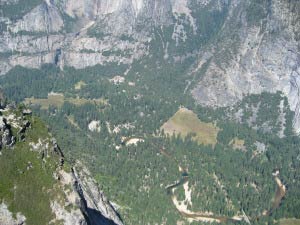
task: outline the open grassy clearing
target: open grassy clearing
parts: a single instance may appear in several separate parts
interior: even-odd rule
[[[282,225],[300,225],[300,219],[280,219],[279,224]]]
[[[68,117],[67,115],[67,118],[70,123],[70,124],[79,129],[79,125],[77,124],[73,115],[69,115]]]
[[[233,149],[244,151],[246,151],[247,150],[245,145],[245,141],[241,139],[237,138],[235,138],[231,140],[229,144],[233,147]]]
[[[82,87],[86,86],[86,83],[84,81],[81,81],[77,82],[74,86],[75,90],[81,90]]]
[[[200,144],[208,145],[212,145],[214,146],[217,142],[217,137],[219,129],[214,124],[210,123],[205,123],[200,120],[194,112],[185,108],[180,108],[167,122],[163,124],[161,128],[166,134],[170,135],[174,134],[179,135],[183,138],[190,134],[194,134],[192,138]]]
[[[51,105],[59,108],[60,107],[65,103],[63,102],[68,102],[73,104],[79,106],[90,103],[90,104],[103,105],[107,105],[108,103],[108,101],[107,100],[102,98],[96,99],[73,98],[65,98],[63,94],[48,94],[48,95],[47,99],[40,99],[32,97],[30,98],[25,98],[25,99],[24,103],[27,105],[40,105],[41,107],[41,109],[47,110]]]
[[[48,98],[46,99],[37,99],[33,97],[29,98],[26,98],[24,102],[27,105],[40,105],[41,107],[41,109],[48,109],[50,105],[56,106],[57,107],[61,107],[63,105],[64,101],[64,96],[59,94],[55,95],[48,95]]]

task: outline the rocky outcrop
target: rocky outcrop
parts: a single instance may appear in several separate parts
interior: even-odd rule
[[[123,224],[118,214],[112,205],[107,199],[101,191],[93,178],[87,168],[80,165],[78,170],[75,168],[73,168],[72,173],[75,180],[74,186],[81,199],[82,203],[81,208],[82,211],[85,215],[89,224],[98,225],[105,225],[103,224],[112,225],[119,225]]]
[[[15,142],[15,138],[12,134],[11,127],[8,123],[7,125],[7,119],[5,117],[1,116],[0,117],[0,149],[4,147],[8,147],[12,146]]]
[[[61,190],[64,194],[64,200],[53,198],[51,201],[51,207],[52,211],[56,217],[53,222],[62,220],[64,225],[121,225],[123,224],[118,213],[105,196],[103,192],[99,189],[98,185],[87,168],[79,161],[72,167],[70,172],[66,172],[64,165],[64,156],[55,139],[50,140],[48,139],[39,139],[37,143],[30,143],[32,151],[40,153],[42,160],[46,163],[48,158],[54,153],[54,154],[59,156],[59,166],[53,177],[59,181]]]
[[[5,107],[1,110],[0,123],[0,157],[4,157],[1,151],[15,151],[16,154],[21,150],[16,148],[22,146],[21,151],[34,153],[41,162],[42,167],[40,169],[47,170],[47,174],[53,174],[53,186],[43,187],[43,192],[47,187],[47,193],[49,196],[50,207],[54,216],[52,220],[49,224],[57,223],[67,225],[123,225],[122,220],[117,212],[101,190],[89,171],[82,163],[78,162],[74,165],[66,165],[64,155],[55,138],[45,130],[40,131],[44,135],[39,137],[39,131],[31,131],[34,129],[38,129],[34,122],[37,118],[32,119],[32,112],[26,109],[22,110],[12,109]],[[20,212],[13,215],[9,210],[4,198],[0,195],[1,200],[0,205],[0,225],[26,225],[26,217]],[[30,173],[32,168],[38,169],[37,164],[25,160],[26,170],[19,170],[20,174]],[[15,135],[18,139],[13,136],[12,128],[17,131]],[[29,132],[36,134],[27,139]],[[22,145],[13,145],[18,142],[23,142]],[[12,147],[12,149],[1,149],[5,147]],[[32,204],[28,198],[27,203]],[[28,145],[28,148],[23,146]]]
[[[97,184],[86,167],[85,167],[79,162],[77,162],[76,166],[72,168],[71,172],[67,172],[61,168],[55,175],[62,185],[62,188],[65,194],[66,198],[63,206],[59,201],[55,200],[52,201],[51,206],[52,210],[56,217],[54,221],[63,220],[65,225],[121,225],[123,224],[118,214],[114,208],[99,189]],[[67,207],[72,209],[70,210],[66,210]]]
[[[0,205],[0,224],[3,225],[25,225],[26,223],[26,217],[20,213],[17,213],[15,217],[9,210],[6,204],[2,203]]]
[[[101,128],[100,121],[96,121],[94,120],[90,122],[88,126],[88,129],[93,132],[100,132]]]

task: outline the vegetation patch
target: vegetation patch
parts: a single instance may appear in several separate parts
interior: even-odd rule
[[[244,151],[246,151],[245,140],[241,139],[240,139],[236,137],[237,138],[232,139],[229,144],[233,147],[233,149]]]
[[[40,105],[41,107],[41,109],[45,109],[46,111],[48,109],[50,105],[58,107],[60,107],[63,105],[64,101],[64,97],[62,94],[58,94],[54,95],[52,94],[50,95],[49,93],[48,98],[45,99],[39,98],[30,97],[32,98],[26,98],[24,102],[27,105]]]
[[[82,87],[86,86],[86,83],[85,82],[81,80],[82,81],[77,82],[74,86],[75,90],[81,90]]]
[[[161,128],[165,133],[170,135],[174,134],[179,135],[183,138],[189,134],[193,135],[192,139],[198,142],[199,144],[210,145],[214,146],[217,142],[217,137],[219,129],[214,124],[210,123],[206,123],[201,121],[194,112],[185,108],[180,108],[175,114],[175,115],[170,118]]]
[[[108,101],[102,98],[95,99],[75,98],[65,98],[63,94],[55,93],[57,94],[48,94],[48,97],[44,99],[45,98],[35,98],[33,97],[29,98],[25,98],[25,99],[24,103],[27,105],[40,105],[41,107],[41,109],[45,110],[49,109],[50,106],[54,106],[58,108],[59,108],[66,102],[68,102],[77,106],[80,106],[86,104],[106,105]]]
[[[73,115],[69,115],[68,117],[67,115],[67,118],[70,123],[70,124],[79,129],[79,125],[77,124]]]
[[[8,209],[15,214],[21,212],[26,218],[26,224],[36,225],[47,224],[52,220],[54,216],[50,207],[50,197],[53,195],[57,196],[58,191],[54,189],[55,181],[53,178],[53,173],[57,167],[57,163],[58,159],[53,156],[47,158],[47,162],[45,163],[37,152],[31,151],[29,143],[37,141],[38,138],[48,138],[48,131],[45,125],[37,118],[28,118],[33,126],[26,134],[26,142],[17,142],[13,149],[8,148],[2,149],[0,159],[0,202],[3,202],[8,205]]]
[[[94,99],[77,98],[66,98],[65,101],[69,102],[75,105],[80,106],[87,104],[106,105],[108,104],[108,101],[102,98]]]
[[[300,219],[280,219],[279,224],[282,225],[300,225]]]

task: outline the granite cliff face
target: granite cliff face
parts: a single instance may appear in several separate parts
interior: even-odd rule
[[[243,98],[246,94],[258,94],[264,91],[271,92],[282,91],[288,98],[291,110],[295,112],[294,127],[298,134],[300,131],[300,107],[299,89],[300,75],[300,44],[299,39],[300,29],[300,22],[299,18],[300,8],[299,2],[291,1],[287,1],[274,0],[260,2],[256,1],[236,1],[232,4],[227,18],[221,31],[221,37],[218,42],[210,46],[209,50],[201,54],[198,66],[199,70],[204,62],[209,61],[209,65],[204,75],[200,80],[197,87],[192,91],[193,95],[197,102],[210,106],[228,106],[232,105]],[[259,15],[257,11],[251,12],[254,7],[258,7],[259,4],[262,8]]]
[[[122,225],[123,223],[115,209],[107,199],[98,187],[96,181],[92,177],[90,173],[87,168],[83,166],[80,162],[77,162],[76,167],[73,167],[69,173],[64,170],[59,170],[56,175],[60,181],[63,186],[63,189],[66,194],[67,199],[65,205],[62,205],[59,201],[55,200],[51,201],[51,206],[52,212],[56,215],[56,221],[63,220],[65,225],[85,225]],[[66,209],[66,206],[77,206],[77,209],[69,210]],[[68,189],[71,185],[72,189]]]
[[[168,12],[170,11],[171,3],[164,4],[160,1],[149,1],[145,3],[142,1],[121,1],[117,0],[113,1],[78,1],[66,0],[64,1],[43,1],[20,19],[13,21],[8,17],[2,17],[1,20],[5,26],[2,32],[0,44],[1,53],[9,56],[5,60],[1,60],[0,71],[1,75],[5,73],[14,66],[19,65],[32,68],[38,68],[45,63],[55,63],[61,66],[72,66],[79,68],[112,62],[131,63],[135,59],[145,54],[147,50],[144,42],[148,42],[148,38],[142,35],[137,40],[129,41],[116,38],[126,33],[133,34],[133,29],[142,13],[144,19],[156,18],[153,23],[160,24],[168,23]],[[99,38],[87,35],[87,31],[94,28],[100,28],[104,36]],[[103,51],[129,51],[125,57],[115,55],[109,56],[104,56]]]
[[[185,15],[195,29],[195,22],[188,7],[188,1],[174,0],[134,0],[130,1],[126,0],[116,0],[112,1],[102,0],[80,1],[68,0],[59,0],[53,1],[47,0],[41,2],[21,18],[17,19],[11,19],[9,15],[1,17],[2,29],[0,39],[0,50],[2,57],[0,65],[0,74],[4,74],[17,65],[32,68],[39,68],[42,64],[49,63],[54,63],[58,65],[62,68],[65,66],[72,66],[76,68],[82,68],[99,64],[105,64],[115,62],[126,64],[130,64],[135,60],[140,58],[148,53],[148,44],[152,37],[152,29],[155,27],[166,26],[174,23],[178,15]],[[2,10],[6,10],[5,6],[17,7],[23,1],[5,1],[0,4],[2,4]],[[199,1],[204,7],[211,1]],[[112,54],[120,51],[125,54]],[[112,52],[107,56],[104,52]]]
[[[0,74],[5,74],[12,68],[18,65],[31,68],[39,68],[46,63],[55,64],[62,69],[69,66],[79,69],[96,65],[119,64],[131,65],[138,60],[149,55],[151,41],[155,39],[155,31],[159,30],[159,37],[163,43],[166,60],[180,61],[185,57],[193,57],[196,61],[185,74],[190,74],[189,85],[186,90],[191,92],[196,101],[200,104],[216,107],[225,106],[231,106],[248,94],[281,91],[288,97],[291,110],[295,111],[294,127],[296,132],[300,133],[300,104],[299,100],[300,64],[299,48],[300,32],[300,5],[298,1],[278,0],[230,0],[199,0],[195,1],[187,0],[93,0],[88,1],[80,0],[41,0],[32,5],[32,9],[22,12],[19,18],[3,12],[10,7],[16,7],[23,4],[21,0],[2,0],[0,18],[1,31],[0,38]],[[207,36],[208,29],[201,29],[203,23],[212,14],[213,21],[220,21],[210,26],[216,27],[215,35]],[[193,44],[193,48],[183,53],[179,50]],[[167,35],[167,29],[172,30],[170,40],[165,40]],[[169,54],[171,42],[175,42],[174,51]],[[206,38],[204,45],[197,44],[201,38]]]

